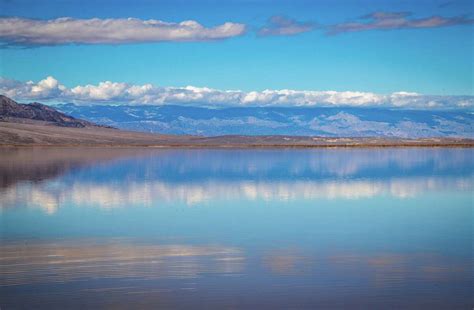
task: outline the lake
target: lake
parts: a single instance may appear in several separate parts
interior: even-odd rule
[[[428,148],[243,150],[98,148],[1,148],[0,154],[0,309],[35,308],[53,309],[98,308],[187,308],[226,309],[230,308],[411,309],[471,309],[473,305],[473,150],[458,148]]]

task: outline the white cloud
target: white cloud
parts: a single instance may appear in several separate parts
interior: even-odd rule
[[[214,27],[208,28],[193,20],[189,20],[178,23],[173,23],[156,20],[143,20],[135,18],[105,19],[94,18],[90,19],[78,19],[67,17],[48,20],[38,20],[22,18],[5,17],[0,19],[0,40],[7,45],[32,46],[68,44],[113,44],[136,43],[172,41],[196,41],[219,40],[242,35],[245,31],[245,24],[227,22]]]
[[[436,96],[405,92],[396,92],[386,95],[369,92],[349,91],[317,91],[309,90],[305,91],[284,89],[243,92],[239,90],[221,90],[204,87],[187,86],[183,87],[158,87],[151,84],[137,85],[107,81],[101,82],[97,85],[81,85],[71,88],[67,88],[51,76],[36,83],[32,81],[22,82],[4,78],[0,78],[0,93],[17,100],[35,100],[49,102],[68,102],[92,104],[100,103],[121,104],[148,104],[155,105],[174,104],[217,107],[234,106],[300,106],[305,107],[324,106],[378,107],[429,108],[469,108],[474,106],[474,96]]]

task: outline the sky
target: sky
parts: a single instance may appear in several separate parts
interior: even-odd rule
[[[304,0],[180,1],[122,1],[102,0],[64,1],[0,0],[0,91],[19,100],[34,100],[80,102],[125,102],[158,104],[179,102],[241,104],[313,105],[319,102],[328,105],[380,105],[466,108],[474,106],[473,73],[473,57],[474,1],[424,0],[415,1],[389,0]]]

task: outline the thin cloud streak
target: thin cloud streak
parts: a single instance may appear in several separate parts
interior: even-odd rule
[[[4,78],[0,78],[0,93],[16,100],[36,100],[48,102],[69,102],[91,104],[144,104],[157,105],[176,104],[192,106],[222,107],[233,106],[289,106],[314,107],[321,106],[380,107],[403,108],[431,109],[442,108],[474,108],[474,96],[434,96],[402,91],[389,94],[379,94],[370,92],[348,91],[292,90],[288,89],[255,91],[246,92],[239,90],[222,90],[205,87],[186,86],[182,87],[161,87],[150,84],[138,85],[107,81],[101,82],[97,85],[81,85],[70,88],[66,87],[53,77],[50,76],[36,83],[32,81],[23,82]]]
[[[88,19],[77,19],[68,17],[46,20],[40,20],[12,17],[0,18],[0,40],[6,46],[19,46],[30,47],[48,45],[81,44],[116,44],[147,43],[171,41],[205,41],[220,40],[242,35],[247,30],[244,24],[228,22],[214,27],[208,28],[193,20],[188,20],[177,23],[166,22],[159,20],[143,20],[135,18],[103,19],[96,18]]]
[[[336,24],[327,27],[327,34],[334,35],[344,33],[357,32],[375,30],[386,30],[409,29],[435,28],[462,25],[469,25],[474,23],[474,19],[469,18],[465,16],[443,17],[441,16],[432,16],[424,18],[412,18],[410,12],[375,12],[361,17],[358,21]]]
[[[274,16],[269,19],[267,24],[258,31],[258,36],[289,36],[311,31],[317,28],[317,26],[315,23],[305,22],[300,22],[286,17],[280,16]]]

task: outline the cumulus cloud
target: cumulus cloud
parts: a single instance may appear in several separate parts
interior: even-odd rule
[[[307,22],[299,22],[293,19],[288,18],[281,16],[272,16],[269,20],[266,26],[262,27],[258,32],[258,35],[263,36],[285,36],[294,35],[314,30],[316,28],[316,24]]]
[[[474,106],[474,96],[440,96],[426,95],[410,92],[396,92],[389,94],[379,94],[370,92],[346,91],[288,90],[290,89],[254,91],[246,92],[238,90],[221,90],[204,87],[187,86],[183,87],[159,87],[151,84],[137,85],[108,81],[102,82],[97,85],[83,85],[67,88],[53,77],[50,76],[36,83],[32,81],[23,82],[4,78],[0,78],[0,93],[17,100],[35,100],[49,102],[68,102],[92,104],[96,103],[127,104],[148,104],[155,105],[174,104],[217,107],[234,106],[299,106],[303,107],[322,106],[380,107],[411,108],[470,108]]]
[[[67,17],[48,20],[40,20],[12,17],[0,18],[0,39],[5,45],[28,46],[54,45],[69,44],[116,44],[173,41],[198,41],[219,40],[242,35],[245,31],[245,24],[228,22],[214,27],[208,28],[195,21],[191,20],[174,23],[151,19],[143,20],[135,18],[103,19],[96,18],[88,19],[78,19]]]
[[[411,12],[375,12],[362,17],[357,21],[337,24],[327,27],[327,33],[332,35],[341,33],[367,31],[372,30],[414,29],[421,28],[433,28],[460,25],[474,24],[474,19],[467,18],[466,16],[443,17],[441,16],[432,16],[424,18],[413,18]]]

